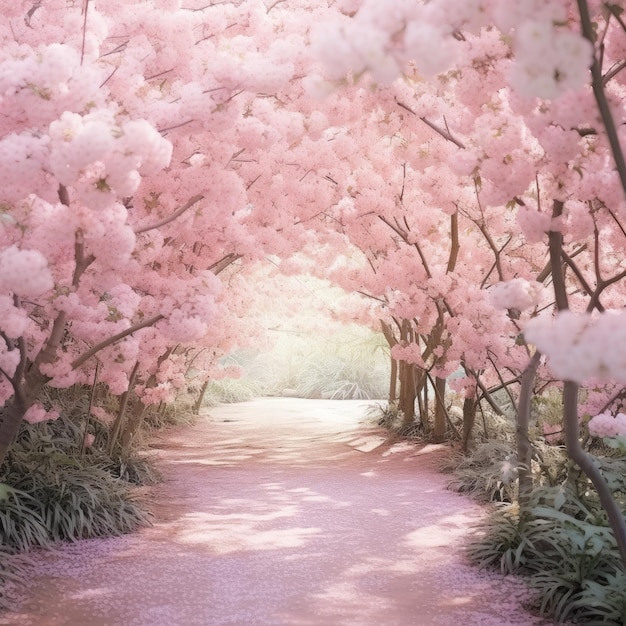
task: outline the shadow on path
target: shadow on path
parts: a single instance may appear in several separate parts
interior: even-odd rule
[[[18,626],[228,626],[343,626],[464,625],[537,625],[546,623],[519,608],[526,595],[521,581],[479,571],[465,563],[462,546],[484,513],[475,502],[445,489],[445,478],[435,470],[444,448],[386,442],[384,433],[362,422],[369,403],[354,401],[263,399],[213,408],[192,428],[177,429],[155,443],[165,481],[154,489],[156,520],[154,526],[134,535],[114,539],[86,541],[37,556],[38,565],[21,608],[0,623]]]

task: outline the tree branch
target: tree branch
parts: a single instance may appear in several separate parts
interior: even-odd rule
[[[600,470],[593,461],[592,457],[583,450],[580,443],[580,429],[578,415],[578,384],[566,380],[563,393],[566,447],[569,457],[574,461],[591,481],[597,491],[602,507],[607,513],[609,522],[615,537],[622,562],[626,566],[626,521],[609,487]]]
[[[127,329],[99,343],[75,359],[71,364],[72,369],[76,369],[98,352],[103,349],[132,334],[136,331],[153,325],[165,317],[161,313],[148,319],[133,325]]]
[[[451,135],[450,132],[438,126],[423,116],[418,116],[421,121],[428,126],[438,134],[448,141],[454,144],[461,149],[465,149],[465,146],[462,142]],[[417,113],[407,105],[397,100],[396,99],[396,103],[401,107],[412,114],[417,116]]]
[[[518,465],[519,495],[520,506],[527,504],[532,486],[530,468],[532,452],[532,448],[529,436],[529,428],[531,409],[531,402],[533,391],[533,384],[542,354],[537,350],[531,358],[521,377],[521,385],[517,416],[517,428],[516,432]]]
[[[230,253],[207,268],[208,270],[212,271],[215,275],[219,274],[232,264],[243,257],[241,255],[234,253]]]
[[[556,304],[558,310],[563,310],[568,308],[568,301],[566,288],[562,266],[561,256],[563,239],[561,231],[550,230],[548,233],[550,258]],[[563,211],[564,203],[558,200],[554,200],[553,205],[552,218],[554,220],[561,216]]]
[[[595,43],[594,27],[591,18],[587,0],[577,0],[581,24],[582,35],[594,46],[594,52],[591,66],[592,86],[595,97],[607,135],[620,180],[622,188],[626,194],[626,165],[617,130],[604,89],[604,81],[601,67],[595,52]]]
[[[205,197],[199,193],[198,195],[194,196],[184,205],[169,216],[149,226],[140,227],[134,230],[135,234],[140,234],[155,229],[159,228],[173,221],[198,202]]]

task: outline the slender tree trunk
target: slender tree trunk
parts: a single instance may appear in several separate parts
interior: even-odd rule
[[[518,499],[520,507],[523,508],[527,506],[529,497],[532,490],[532,478],[531,471],[532,447],[529,436],[529,427],[533,386],[541,355],[540,351],[536,351],[522,375],[519,403],[518,403],[516,436],[517,446],[517,462],[519,493]]]
[[[122,394],[117,416],[112,429],[107,450],[108,454],[111,455],[114,449],[121,432],[127,407],[129,402],[131,392],[134,385],[139,365],[137,361],[130,375],[129,380],[128,390]]]
[[[391,367],[389,391],[389,405],[394,404],[397,400],[398,390],[397,392],[398,377],[401,373],[399,374],[402,370],[397,360],[390,356],[391,363]],[[397,344],[397,340],[390,326],[380,319],[381,329],[390,349],[391,349]]]
[[[141,400],[135,396],[132,413],[130,414],[125,428],[124,428],[121,440],[122,449],[126,452],[129,450],[132,443],[143,422],[143,420],[147,407]],[[129,388],[129,394],[131,391]]]
[[[446,414],[445,403],[446,379],[436,377],[435,382],[435,410],[433,431],[432,435],[435,440],[440,441],[445,438],[446,428]]]
[[[403,415],[401,427],[404,429],[410,427],[415,422],[415,382],[414,365],[401,360],[400,365],[400,381],[399,408]]]
[[[0,409],[0,463],[5,459],[9,449],[14,441],[26,410],[15,398],[12,401]]]
[[[83,456],[85,452],[89,425],[90,425],[91,413],[95,398],[96,394],[100,363],[98,361],[96,364],[92,386],[90,396],[88,407],[86,414],[84,431],[83,434],[83,438],[81,444],[81,456]]]
[[[208,378],[203,384],[196,400],[193,407],[193,411],[195,415],[198,415],[202,406],[203,400],[210,383]]]
[[[123,450],[127,451],[130,447],[134,438],[141,427],[147,408],[141,399],[135,396],[134,408],[130,415],[122,434],[121,441]],[[171,355],[175,351],[176,346],[167,349],[157,360],[157,372],[160,367]],[[156,387],[158,383],[156,375],[152,373],[146,382],[146,388],[152,388]],[[129,384],[129,392],[132,393],[132,388]],[[134,378],[133,380],[133,388],[134,386]]]
[[[578,465],[594,486],[598,494],[602,507],[606,511],[610,525],[615,537],[622,562],[626,567],[626,521],[609,485],[590,455],[583,450],[580,441],[580,427],[578,413],[578,385],[571,381],[564,381],[563,398],[563,410],[567,455]],[[549,249],[556,305],[559,311],[567,310],[569,306],[564,274],[562,266],[563,236],[559,230],[548,230]],[[554,199],[552,215],[553,219],[559,218],[563,212],[564,202]],[[594,59],[594,92],[598,86],[598,79],[595,74],[598,61]],[[626,166],[621,158],[620,172],[624,172],[622,179],[626,184]],[[581,11],[586,8],[586,3],[579,0]],[[588,14],[584,18],[581,12],[581,18],[585,24],[588,20]],[[597,264],[596,271],[600,271]]]
[[[467,453],[469,448],[469,444],[475,420],[478,404],[476,396],[472,396],[464,399],[463,408],[463,423],[462,446],[463,453]]]
[[[397,398],[397,389],[398,367],[398,362],[395,358],[391,358],[391,370],[390,374],[389,397],[389,404],[392,405],[396,402]]]
[[[416,397],[418,402],[418,406],[421,426],[424,434],[428,434],[431,430],[431,426],[429,418],[428,380],[424,370],[420,370],[416,387]]]
[[[598,494],[603,508],[607,513],[609,522],[615,537],[622,562],[626,568],[626,521],[622,512],[601,472],[591,457],[583,449],[580,442],[580,428],[578,414],[578,384],[571,382],[565,382],[563,394],[564,406],[564,418],[566,446],[569,457],[576,463],[591,481]]]

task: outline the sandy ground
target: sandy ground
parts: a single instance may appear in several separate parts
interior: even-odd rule
[[[69,545],[52,554],[37,555],[37,566],[19,610],[0,618],[0,624],[15,626],[271,626],[538,625],[547,623],[522,610],[525,594],[522,582],[474,569],[463,558],[463,546],[485,511],[467,498],[446,490],[446,477],[435,470],[444,448],[385,442],[384,433],[363,422],[368,402],[272,398],[214,408],[192,428],[175,429],[156,444],[165,481],[154,489],[156,524],[132,536]]]

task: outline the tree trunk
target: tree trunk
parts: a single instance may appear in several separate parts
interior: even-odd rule
[[[426,434],[430,432],[431,428],[429,417],[429,402],[427,377],[425,374],[424,370],[420,370],[416,386],[416,396],[418,403],[420,422],[423,433]]]
[[[519,492],[518,499],[520,507],[524,508],[527,504],[532,488],[531,462],[532,456],[532,447],[529,436],[529,426],[533,385],[541,356],[540,352],[536,351],[522,375],[519,403],[518,403],[516,436],[517,446],[517,465]]]
[[[607,513],[609,524],[614,534],[622,562],[626,568],[626,520],[609,486],[597,465],[593,462],[593,458],[584,451],[580,443],[580,427],[578,413],[578,386],[575,382],[566,381],[564,385],[563,397],[564,405],[564,420],[566,443],[566,448],[569,456],[581,469],[593,484],[599,496],[602,507]]]
[[[135,436],[140,429],[147,407],[139,398],[135,397],[135,399],[132,413],[130,414],[125,428],[124,428],[121,440],[122,449],[126,452],[130,449]]]
[[[4,461],[10,447],[15,439],[26,410],[20,403],[14,400],[0,409],[0,464]]]
[[[198,415],[202,406],[205,394],[210,384],[210,380],[206,380],[203,384],[196,400],[193,407],[193,411],[195,415]]]
[[[123,423],[131,392],[134,385],[139,366],[139,362],[137,361],[130,375],[129,380],[128,390],[122,394],[117,416],[112,429],[107,450],[108,454],[111,455],[114,449],[121,432]]]
[[[34,363],[26,373],[19,385],[19,391],[15,393],[13,399],[0,409],[0,464],[3,462],[17,434],[25,413],[35,403],[49,379],[39,371],[38,364]]]
[[[398,367],[398,360],[391,358],[391,371],[390,375],[389,396],[389,405],[394,405],[397,399],[397,389]]]
[[[462,448],[464,453],[468,453],[469,443],[475,421],[475,419],[478,403],[475,396],[464,398],[463,409],[463,425]]]
[[[413,425],[415,418],[415,385],[414,366],[404,361],[400,361],[400,388],[398,409],[402,412],[403,416],[401,427],[404,429]]]
[[[435,401],[435,410],[433,432],[433,438],[438,441],[445,439],[446,427],[446,414],[445,403],[446,379],[436,377],[435,381],[435,392],[436,396]]]

